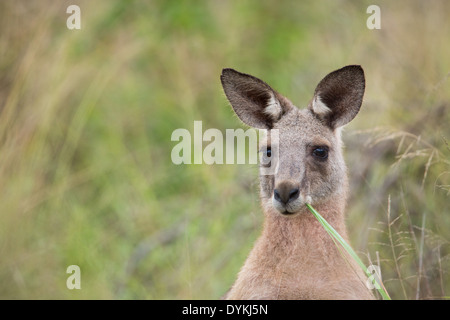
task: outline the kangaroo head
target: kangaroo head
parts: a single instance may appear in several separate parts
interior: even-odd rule
[[[347,176],[341,148],[340,128],[350,122],[357,114],[361,106],[365,88],[364,70],[359,66],[347,66],[325,76],[316,87],[314,95],[307,108],[298,109],[292,103],[261,80],[252,76],[229,69],[222,70],[221,80],[224,91],[235,112],[242,122],[255,128],[268,130],[268,139],[260,142],[260,149],[264,152],[263,156],[271,160],[270,166],[275,166],[276,170],[268,175],[264,173],[264,166],[267,166],[267,161],[260,164],[261,199],[265,208],[273,208],[283,215],[295,214],[304,208],[304,203],[319,204],[336,197],[345,199],[347,187]],[[270,138],[275,136],[277,131],[277,139]]]

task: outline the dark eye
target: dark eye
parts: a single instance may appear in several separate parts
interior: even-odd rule
[[[328,148],[324,147],[317,147],[315,148],[314,148],[312,153],[314,157],[319,158],[317,159],[323,160],[327,159],[328,155]]]
[[[262,157],[261,162],[262,166],[266,167],[270,167],[271,163],[271,158],[272,154],[271,147],[269,146],[267,146],[265,150],[264,148],[262,151]]]

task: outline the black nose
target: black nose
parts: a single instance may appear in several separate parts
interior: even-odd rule
[[[276,189],[274,191],[274,198],[278,201],[284,204],[286,204],[289,202],[293,201],[299,197],[299,188],[294,186],[290,183],[280,183]]]

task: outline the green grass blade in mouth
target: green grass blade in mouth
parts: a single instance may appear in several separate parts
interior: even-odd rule
[[[306,203],[306,205],[309,210],[316,218],[321,224],[327,232],[331,236],[337,241],[341,244],[341,245],[363,270],[369,277],[372,275],[367,268],[354,251],[351,247],[340,235],[313,207],[310,204]],[[374,278],[378,285],[377,289],[385,301],[386,300],[391,300],[389,296],[382,283],[379,282],[377,277]]]

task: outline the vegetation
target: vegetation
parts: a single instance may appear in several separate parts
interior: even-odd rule
[[[39,1],[0,1],[0,298],[20,299],[214,299],[222,296],[233,282],[261,227],[262,215],[259,207],[257,168],[251,165],[176,165],[171,162],[171,133],[178,128],[193,129],[194,120],[203,120],[203,128],[243,128],[226,101],[218,77],[225,66],[258,76],[302,108],[307,104],[318,81],[329,72],[349,64],[362,64],[366,74],[366,92],[361,112],[343,133],[351,186],[347,221],[353,247],[365,264],[380,264],[384,286],[392,299],[423,299],[448,298],[450,294],[450,55],[449,1],[376,1],[381,9],[381,30],[368,30],[366,9],[373,1],[204,1]],[[68,30],[66,7],[76,3],[81,9],[81,30]],[[79,265],[81,272],[81,290],[66,289],[68,265]]]

